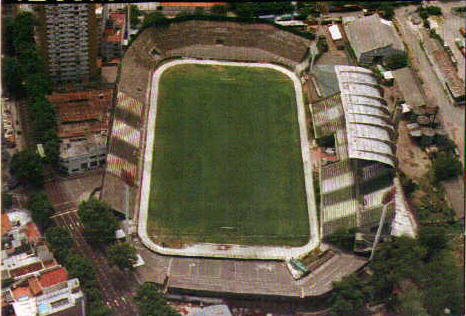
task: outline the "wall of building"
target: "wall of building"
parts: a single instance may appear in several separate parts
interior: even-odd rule
[[[39,21],[38,34],[41,50],[45,57],[50,78],[55,82],[66,81],[86,81],[96,76],[97,40],[95,10],[95,5],[91,4],[62,4],[58,5],[37,6]]]
[[[60,158],[60,164],[63,171],[70,175],[77,174],[100,167],[105,165],[106,153],[106,144],[100,144],[89,148],[89,152],[71,156],[64,158],[65,157]]]
[[[362,64],[371,64],[378,61],[376,60],[380,58],[380,62],[382,62],[384,58],[394,55],[404,53],[402,50],[395,49],[391,46],[387,46],[382,48],[370,51],[371,52],[362,53],[358,61]]]

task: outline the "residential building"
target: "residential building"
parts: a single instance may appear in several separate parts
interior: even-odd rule
[[[106,136],[97,134],[84,138],[74,139],[62,141],[60,148],[60,166],[65,173],[71,175],[80,173],[100,167],[105,165],[106,153],[107,152],[106,145]]]
[[[404,46],[391,21],[388,21],[380,18],[378,14],[376,14],[369,16],[365,16],[355,20],[352,22],[345,24],[345,30],[348,39],[359,63],[364,64],[371,64],[382,63],[386,57],[405,52]]]
[[[112,105],[113,93],[113,89],[92,89],[94,90],[76,91],[61,93],[54,93],[47,96],[48,101],[55,107],[58,119],[58,136],[63,139],[66,138],[79,138],[86,137],[91,134],[106,134],[109,128],[110,112]]]
[[[95,90],[76,91],[64,93],[55,93],[47,96],[48,101],[54,106],[57,112],[58,120],[58,135],[61,139],[60,154],[60,163],[64,172],[70,175],[97,168],[105,164],[106,150],[106,136],[108,132],[113,95],[113,89],[93,89]]]
[[[86,82],[96,77],[97,69],[96,65],[97,51],[97,29],[94,4],[65,4],[51,5],[38,5],[36,8],[39,20],[38,35],[41,51],[45,57],[50,78],[54,83],[69,82]]]
[[[70,279],[67,270],[57,263],[44,241],[37,227],[31,220],[29,213],[24,210],[11,210],[6,213],[2,213],[2,249],[1,253],[2,261],[1,265],[2,289],[2,315],[31,316],[85,316],[85,302],[84,295],[80,288],[80,284],[78,278]]]
[[[110,61],[116,58],[121,58],[123,50],[123,45],[125,41],[126,14],[125,12],[124,12],[109,12],[109,17],[106,21],[105,29],[104,29],[101,47],[101,54],[104,61]]]

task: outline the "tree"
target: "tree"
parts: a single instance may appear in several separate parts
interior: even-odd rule
[[[211,14],[215,15],[219,15],[223,16],[227,14],[227,10],[226,6],[220,5],[214,5],[210,10]]]
[[[433,257],[431,261],[425,266],[423,274],[422,286],[424,290],[424,306],[431,315],[443,315],[445,308],[451,309],[451,315],[461,315],[464,310],[464,290],[463,286],[464,282],[464,270],[459,268],[456,264],[456,259],[454,253],[448,250],[443,250]]]
[[[31,196],[28,201],[28,208],[31,212],[32,216],[32,220],[41,227],[45,229],[51,224],[50,216],[54,213],[54,209],[47,196],[45,193],[38,193]]]
[[[136,28],[139,23],[139,18],[142,14],[137,5],[132,4],[131,6],[130,4],[130,24],[131,28]]]
[[[442,11],[440,7],[436,6],[428,6],[427,5],[426,10],[429,15],[442,15]]]
[[[415,192],[418,187],[418,185],[410,178],[400,171],[399,173],[401,184],[403,188],[404,193],[408,199],[409,198],[410,198],[414,192]]]
[[[87,314],[85,315],[92,316],[109,316],[111,315],[111,311],[110,308],[105,305],[101,302],[92,302],[88,304],[87,309]],[[87,298],[87,294],[86,292],[86,296]]]
[[[59,158],[60,139],[59,138],[55,129],[51,128],[44,133],[42,137],[43,144],[46,157],[46,160],[50,165],[55,167],[58,166]]]
[[[203,15],[205,14],[204,9],[203,7],[195,7],[194,11],[194,15]]]
[[[51,84],[48,77],[45,73],[39,72],[34,72],[36,73],[25,74],[25,87],[27,95],[32,98],[38,96],[42,96],[51,93]],[[38,71],[40,70],[35,70]]]
[[[115,232],[118,227],[117,221],[108,205],[96,199],[92,198],[88,201],[80,204],[78,212],[84,226],[84,234],[87,240],[92,244],[96,246],[103,246],[112,243],[115,239]]]
[[[426,260],[429,260],[438,254],[443,250],[447,248],[449,244],[449,237],[447,236],[447,232],[445,228],[440,226],[421,226],[419,234],[419,242],[422,246],[426,248],[427,251],[426,256]]]
[[[12,95],[16,97],[20,97],[22,93],[22,84],[21,77],[18,71],[18,66],[16,58],[6,56],[3,60],[2,75],[2,79],[5,84],[6,90]]]
[[[408,64],[408,58],[406,54],[404,53],[397,53],[388,56],[384,58],[384,62],[385,66],[389,69],[396,69],[406,67]]]
[[[145,28],[154,27],[160,25],[164,25],[169,23],[169,21],[162,12],[153,12],[147,15],[146,15],[143,22],[142,29],[147,29]]]
[[[45,235],[46,239],[50,246],[55,256],[57,257],[58,261],[64,263],[67,257],[70,255],[71,249],[73,245],[73,241],[71,235],[69,231],[61,227],[55,226],[56,227],[51,227],[46,230]]]
[[[396,304],[395,309],[400,316],[429,316],[429,315],[423,305],[423,301],[424,299],[422,291],[418,289],[416,285],[412,283],[408,283],[408,285],[404,287],[398,295]]]
[[[383,15],[382,15],[384,19],[390,20],[393,18],[394,14],[394,8],[390,3],[386,2],[387,3],[381,3],[379,10],[383,11]]]
[[[43,183],[44,179],[43,170],[43,165],[42,161],[40,157],[35,151],[26,149],[22,151],[18,152],[13,155],[11,163],[10,168],[11,173],[15,176],[18,181],[23,184],[29,184],[36,187],[41,187]]]
[[[153,283],[144,283],[138,290],[135,299],[140,311],[140,316],[180,316],[180,314],[170,306],[167,303],[165,298],[157,286]]]
[[[401,281],[408,279],[419,280],[422,275],[422,270],[418,267],[422,267],[423,263],[422,259],[426,256],[426,249],[419,245],[417,240],[407,237],[399,237],[390,242],[383,243],[380,249],[376,251],[373,261],[369,265],[374,273],[371,279],[371,284],[374,288],[374,293],[378,299],[384,299],[390,296],[395,286],[399,285]]]
[[[330,300],[331,308],[333,314],[338,316],[355,315],[360,315],[362,312],[369,296],[370,292],[370,288],[365,287],[362,281],[357,278],[353,275],[350,275],[342,280],[333,284],[333,289]]]
[[[65,263],[68,270],[71,278],[79,278],[80,281],[84,288],[88,289],[96,286],[96,279],[95,270],[93,265],[91,261],[84,257],[80,255],[76,254],[72,254],[67,257]]]
[[[137,262],[136,249],[128,243],[120,243],[114,245],[110,247],[108,251],[109,261],[112,265],[115,265],[122,270],[129,269],[133,269],[133,265]]]
[[[3,39],[3,51],[6,56],[15,56],[14,39],[15,25],[15,21],[13,18],[5,17],[3,21],[3,33],[2,31]]]
[[[432,170],[433,182],[436,183],[456,177],[461,174],[462,170],[461,163],[455,155],[450,153],[444,152],[438,152],[435,156],[432,162]]]
[[[4,211],[12,207],[13,202],[13,198],[12,194],[4,193],[2,193],[2,202],[1,200],[2,206],[2,210]]]
[[[275,14],[279,14],[290,13],[294,10],[290,2],[234,2],[230,4],[230,9],[234,12],[241,17],[255,17],[260,15]]]

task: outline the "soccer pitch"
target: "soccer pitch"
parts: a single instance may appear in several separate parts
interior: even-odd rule
[[[253,245],[301,246],[309,242],[310,234],[295,92],[292,81],[285,75],[273,69],[230,66],[184,64],[171,67],[163,71],[159,85],[147,225],[148,234],[159,244],[171,247],[178,247],[184,244],[202,242]]]

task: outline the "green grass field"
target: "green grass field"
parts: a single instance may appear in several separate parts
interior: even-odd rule
[[[190,64],[173,66],[164,72],[160,81],[155,137],[154,162],[152,173],[148,220],[148,235],[158,235],[156,241],[167,246],[178,247],[185,243],[198,242],[231,243],[254,245],[284,245],[297,246],[305,244],[309,239],[309,228],[294,87],[290,79],[277,71],[262,68],[228,67]]]

